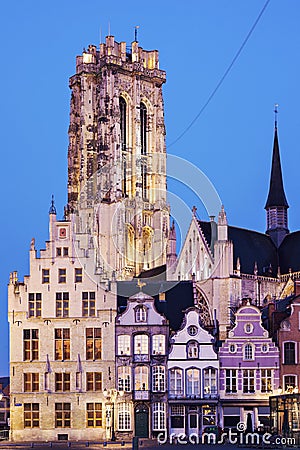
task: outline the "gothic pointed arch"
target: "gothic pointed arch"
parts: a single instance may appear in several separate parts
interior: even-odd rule
[[[212,317],[211,309],[208,301],[203,292],[197,287],[196,288],[196,306],[198,307],[200,315],[200,320],[201,324],[203,327],[207,327],[211,326],[213,322]]]

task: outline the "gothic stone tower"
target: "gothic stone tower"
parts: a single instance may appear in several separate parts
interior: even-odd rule
[[[166,79],[165,72],[159,69],[158,51],[144,51],[135,40],[128,49],[125,42],[116,43],[113,36],[108,36],[105,43],[100,44],[100,50],[91,45],[76,60],[76,74],[70,78],[70,87],[72,91],[69,134],[68,167],[68,195],[67,216],[75,216],[76,227],[78,236],[89,235],[84,244],[95,249],[96,272],[107,278],[127,279],[145,270],[166,264],[166,249],[169,231],[169,210],[166,200],[166,158],[164,112],[162,92],[162,86]]]

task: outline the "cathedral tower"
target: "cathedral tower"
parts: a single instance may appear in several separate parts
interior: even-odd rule
[[[97,271],[109,278],[113,274],[119,279],[130,278],[144,270],[166,264],[166,248],[169,230],[169,210],[166,200],[166,158],[164,112],[162,92],[162,86],[166,79],[165,72],[159,69],[158,51],[144,51],[135,40],[128,48],[125,42],[116,43],[113,36],[108,36],[99,49],[91,45],[76,60],[76,74],[70,78],[70,87],[72,91],[69,134],[68,167],[68,196],[67,215],[75,214],[77,223],[76,228],[79,234],[89,233],[93,239],[89,239],[89,246],[95,247]]]
[[[281,166],[277,127],[277,119],[275,119],[275,126],[273,150],[270,184],[268,196],[265,207],[267,214],[267,229],[266,233],[269,234],[276,246],[279,247],[285,236],[289,233],[288,226],[288,220],[287,211],[289,207],[284,190]],[[274,113],[277,115],[277,108]]]

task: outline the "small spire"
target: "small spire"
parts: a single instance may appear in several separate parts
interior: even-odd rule
[[[196,216],[197,208],[195,205],[192,207],[192,212],[193,216]]]
[[[55,214],[56,216],[56,210],[54,202],[54,196],[52,193],[52,197],[51,204],[49,211],[49,214]]]
[[[275,128],[277,131],[277,122],[278,112],[278,108],[279,104],[276,103],[274,106],[275,107],[274,112],[275,118],[274,116],[275,124]]]
[[[138,32],[139,26],[138,25],[133,28],[135,28],[134,37],[134,41],[137,42],[138,42]]]

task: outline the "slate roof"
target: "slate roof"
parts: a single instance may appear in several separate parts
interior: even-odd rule
[[[143,288],[143,291],[147,294],[153,296],[155,300],[154,304],[157,311],[163,314],[168,319],[171,329],[175,331],[179,329],[184,317],[184,310],[194,305],[193,290],[193,285],[192,281],[184,281],[176,282],[168,281],[156,282],[149,279]],[[117,300],[118,314],[125,310],[127,303],[127,298],[132,296],[139,291],[136,281],[119,281],[117,284],[118,295],[117,296]],[[159,301],[159,292],[165,292],[165,301]]]
[[[270,182],[268,197],[266,202],[265,209],[276,206],[283,206],[287,208],[289,207],[285,194],[284,190],[282,174],[280,158],[278,139],[277,127],[275,127],[274,142],[273,147],[272,164]]]
[[[232,226],[228,226],[228,237],[233,243],[233,247],[234,267],[236,267],[237,258],[240,257],[241,273],[253,274],[255,262],[257,263],[258,275],[268,276],[273,277],[277,277],[278,266],[280,266],[280,274],[288,274],[290,267],[292,271],[300,271],[300,231],[287,234],[284,239],[279,248],[277,249],[270,236],[266,234],[255,231]],[[211,226],[209,222],[199,220],[198,222],[209,245],[211,244]]]

